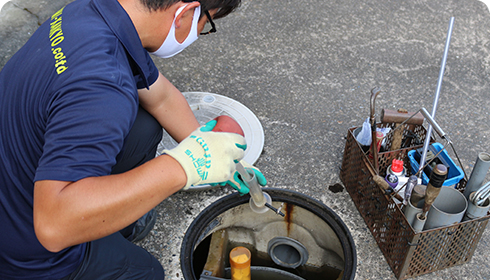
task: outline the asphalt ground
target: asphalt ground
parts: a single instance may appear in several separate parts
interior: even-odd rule
[[[181,90],[217,93],[239,101],[255,113],[264,128],[265,140],[263,151],[256,164],[266,176],[271,187],[294,190],[318,199],[338,214],[350,230],[357,249],[357,279],[396,279],[347,191],[333,193],[328,187],[340,182],[339,173],[348,128],[360,125],[370,115],[369,101],[371,88],[378,87],[383,91],[376,100],[377,116],[382,108],[391,109],[404,108],[414,112],[425,106],[430,113],[432,109],[450,16],[456,18],[437,110],[436,120],[452,139],[466,173],[471,174],[478,152],[489,152],[490,128],[489,112],[490,98],[490,18],[487,6],[478,0],[363,0],[326,1],[314,0],[243,0],[240,9],[226,18],[216,21],[218,33],[201,38],[182,53],[171,59],[154,59],[163,74]],[[168,279],[182,279],[179,257],[182,239],[189,225],[204,208],[223,196],[234,192],[231,188],[222,187],[204,191],[176,193],[158,206],[159,217],[155,228],[147,238],[138,244],[158,257],[166,271]],[[70,0],[15,0],[5,4],[0,14],[0,68],[18,50],[42,22]],[[490,279],[490,269],[487,257],[490,244],[490,237],[486,229],[471,260],[466,264],[430,273],[413,279]]]

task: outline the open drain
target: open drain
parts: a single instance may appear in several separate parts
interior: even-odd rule
[[[320,279],[325,280],[354,279],[357,264],[355,246],[350,233],[343,222],[332,210],[313,198],[293,191],[279,189],[263,188],[271,197],[275,208],[281,208],[285,214],[284,218],[270,211],[259,215],[249,208],[249,195],[241,196],[237,193],[222,198],[203,210],[188,228],[182,244],[181,253],[181,265],[185,280],[231,279],[229,254],[232,249],[238,246],[246,247],[251,253],[251,274],[253,280],[313,280]]]
[[[280,266],[288,268],[296,268],[302,265],[306,264],[309,255],[306,247],[299,242],[294,239],[286,237],[276,237],[269,241],[268,248],[268,254],[275,263]]]

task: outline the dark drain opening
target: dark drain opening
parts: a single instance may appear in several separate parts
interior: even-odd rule
[[[292,267],[294,268],[300,265],[301,257],[299,252],[294,248],[288,245],[282,244],[277,246],[270,252],[272,253],[271,257],[274,261],[275,260],[276,264],[286,267]]]
[[[288,268],[296,268],[303,265],[308,261],[309,255],[307,248],[300,242],[294,239],[286,237],[276,237],[269,241],[268,246],[268,253],[271,258],[277,265]]]
[[[252,252],[252,279],[314,280],[319,279],[325,280],[350,279],[355,279],[356,259],[355,246],[349,231],[337,215],[321,203],[307,196],[287,190],[269,189],[264,189],[272,198],[277,207],[284,203],[284,209],[288,209],[287,218],[282,218],[274,214],[253,214],[248,206],[248,196],[231,195],[218,200],[207,208],[196,218],[187,231],[183,241],[181,252],[181,265],[185,280],[230,279],[228,272],[229,268],[228,253],[233,247],[244,246]],[[214,262],[222,266],[219,268],[213,268],[206,278],[201,276],[205,267],[210,267],[208,261],[210,251],[218,254],[218,258],[214,257]],[[277,237],[280,241],[274,246],[269,246],[272,250],[268,251],[268,244]],[[297,241],[302,246],[291,245],[290,238]],[[305,256],[308,261],[294,268],[297,262],[302,263]],[[215,271],[223,271],[218,277],[214,276]],[[278,257],[280,265],[270,255]],[[219,246],[214,239],[218,234]],[[305,248],[306,252],[300,250],[301,246]],[[309,258],[304,255],[309,254]]]

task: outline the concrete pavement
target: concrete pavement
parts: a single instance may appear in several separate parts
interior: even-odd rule
[[[255,113],[264,127],[265,139],[264,150],[256,164],[267,177],[271,187],[291,189],[314,197],[335,211],[349,228],[356,244],[358,259],[356,279],[396,279],[347,192],[332,193],[328,187],[340,182],[339,175],[347,129],[361,124],[369,115],[369,91],[377,85],[383,91],[376,100],[377,114],[382,108],[393,109],[401,107],[415,112],[423,106],[431,111],[450,16],[456,17],[436,119],[453,141],[469,176],[479,152],[490,152],[490,79],[490,14],[485,4],[476,0],[421,0],[405,1],[385,0],[345,1],[295,0],[243,0],[241,8],[226,18],[216,21],[218,33],[201,38],[179,55],[170,59],[154,59],[164,75],[182,91],[200,91],[221,94],[241,102]],[[232,192],[228,187],[199,192],[179,192],[158,205],[159,219],[151,235],[139,244],[159,258],[167,273],[167,279],[181,279],[179,256],[181,242],[187,228],[200,211],[219,198]],[[6,3],[0,14],[0,68],[15,53],[43,21],[71,0],[16,0]],[[477,279],[490,279],[490,267],[487,259],[490,237],[487,229],[469,263],[415,278],[420,280]]]

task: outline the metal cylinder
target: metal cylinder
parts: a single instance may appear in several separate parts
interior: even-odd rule
[[[468,207],[468,203],[465,197],[457,190],[453,188],[444,186],[441,189],[439,194],[430,208],[427,216],[427,220],[424,227],[424,230],[432,229],[447,226],[452,224],[461,222]]]
[[[469,199],[468,204],[468,208],[464,217],[463,221],[465,221],[479,218],[487,215],[488,212],[490,208],[490,198],[487,198],[481,206],[477,205],[472,201],[476,193],[472,192]]]
[[[485,152],[481,152],[478,156],[474,167],[468,181],[464,192],[464,196],[468,199],[471,193],[478,190],[482,185],[488,171],[490,167],[490,154]]]

